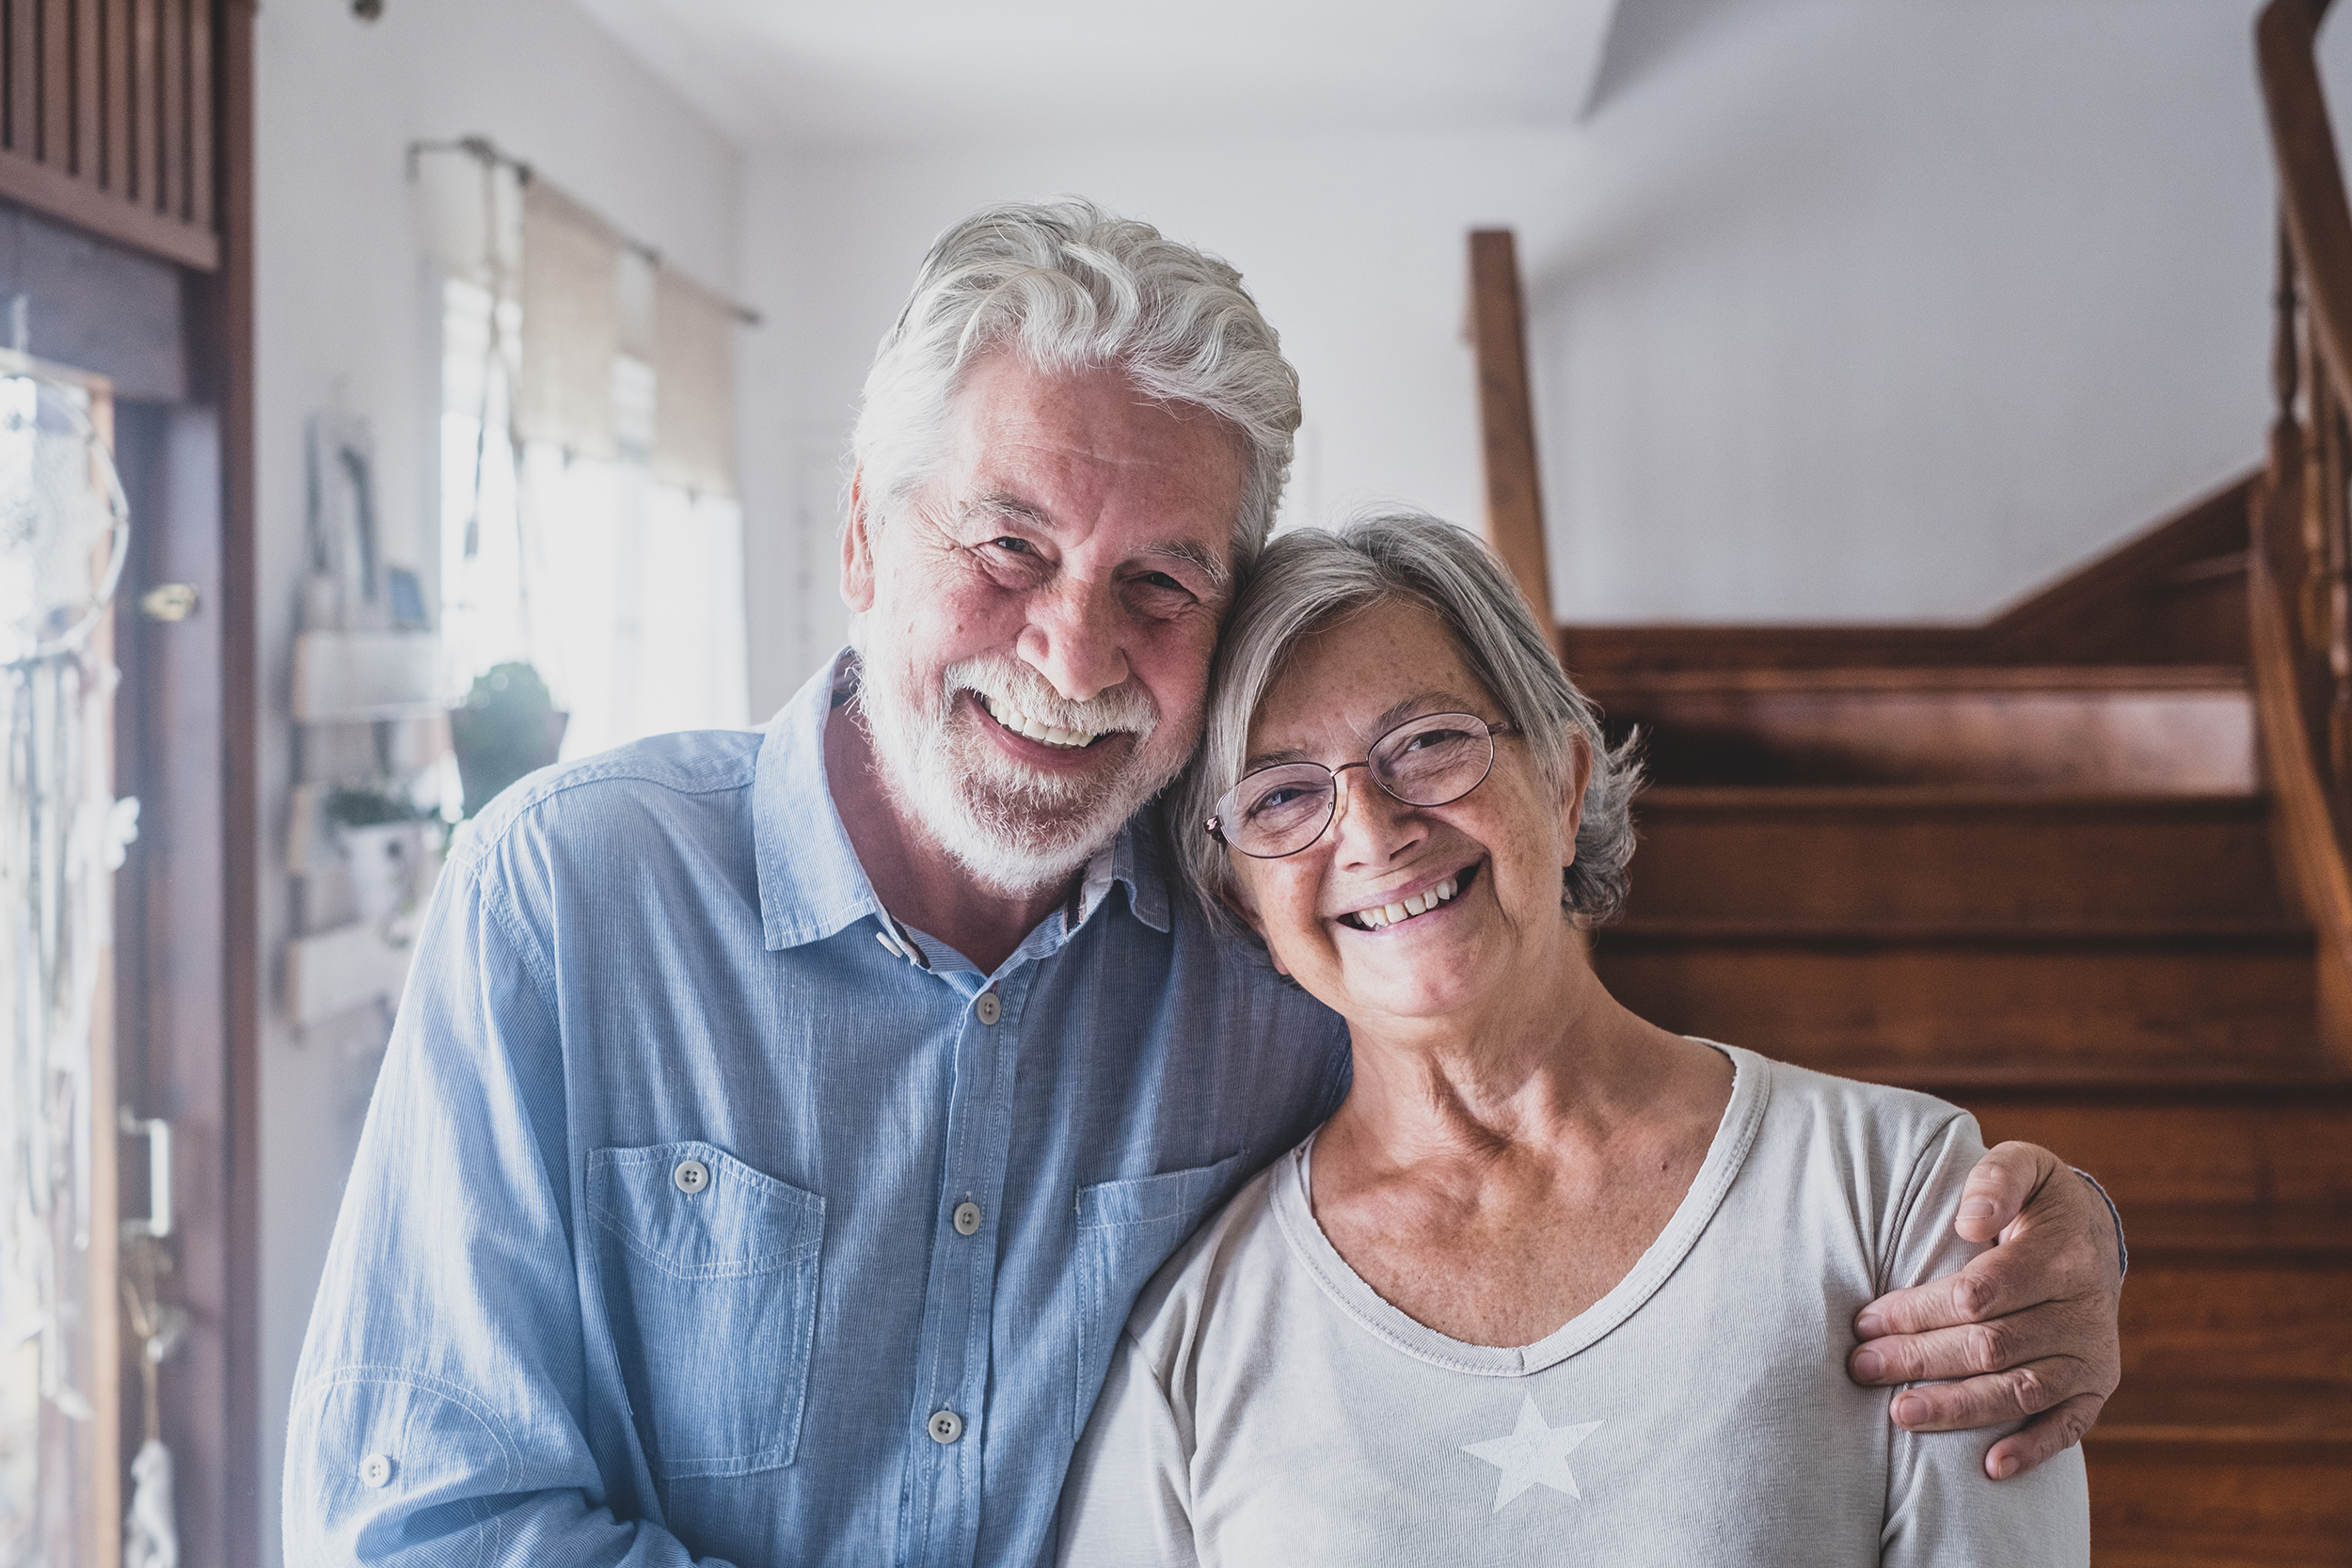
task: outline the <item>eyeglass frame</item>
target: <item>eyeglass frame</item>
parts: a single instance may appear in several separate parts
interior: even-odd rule
[[[1340,775],[1356,768],[1372,769],[1371,754],[1392,736],[1415,724],[1444,718],[1464,718],[1482,727],[1489,744],[1488,759],[1478,779],[1456,794],[1439,801],[1415,802],[1397,795],[1373,771],[1373,782],[1390,798],[1416,810],[1436,809],[1461,800],[1483,784],[1491,774],[1496,753],[1494,736],[1522,733],[1516,723],[1508,720],[1490,722],[1472,713],[1446,710],[1417,715],[1399,721],[1367,745],[1365,757],[1334,769],[1312,761],[1275,763],[1248,772],[1217,799],[1220,806],[1232,800],[1250,778],[1284,768],[1309,766],[1323,769],[1333,783],[1326,818],[1312,836],[1294,849],[1261,856],[1229,840],[1223,831],[1224,812],[1210,816],[1203,825],[1215,840],[1231,850],[1259,860],[1287,859],[1315,847],[1336,821]]]

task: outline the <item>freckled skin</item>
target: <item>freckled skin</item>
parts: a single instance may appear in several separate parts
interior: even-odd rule
[[[1581,949],[1560,907],[1561,872],[1573,857],[1583,768],[1557,793],[1546,784],[1520,736],[1498,736],[1496,767],[1477,790],[1446,807],[1416,808],[1394,800],[1359,769],[1344,774],[1336,819],[1321,842],[1297,855],[1265,862],[1233,855],[1244,900],[1258,906],[1277,965],[1351,1020],[1377,1018],[1405,1029],[1417,1021],[1445,1019],[1496,992],[1503,975],[1555,967]],[[1299,645],[1251,726],[1249,754],[1295,750],[1332,768],[1361,759],[1383,729],[1378,717],[1402,697],[1437,691],[1422,711],[1467,711],[1493,722],[1506,716],[1464,665],[1439,623],[1419,608],[1395,603],[1376,608]],[[1388,901],[1474,866],[1471,885],[1430,916],[1369,934],[1340,924],[1340,915]]]
[[[1202,411],[1146,402],[1115,372],[1046,375],[1011,354],[995,354],[972,369],[951,409],[946,465],[910,504],[887,507],[856,478],[843,543],[842,594],[851,610],[868,613],[868,679],[887,661],[905,690],[937,691],[948,666],[992,652],[1019,657],[1073,702],[1133,682],[1149,693],[1161,721],[1143,748],[1123,735],[1058,756],[984,723],[992,740],[1028,767],[1106,781],[1132,768],[1171,772],[1190,752],[1200,735],[1210,658],[1225,607],[1244,474],[1240,437]],[[880,785],[864,731],[837,716],[827,731],[828,779],[852,844],[884,904],[899,918],[948,942],[984,969],[994,969],[1068,890],[1005,897],[977,887]]]
[[[1279,966],[1349,1021],[1356,1069],[1350,1099],[1318,1136],[1311,1178],[1316,1216],[1340,1254],[1380,1295],[1423,1323],[1469,1342],[1521,1346],[1551,1333],[1613,1288],[1664,1227],[1700,1166],[1730,1091],[1730,1066],[1720,1053],[1645,1022],[1613,1002],[1594,975],[1560,900],[1589,762],[1580,751],[1565,789],[1553,790],[1517,735],[1498,736],[1495,768],[1476,790],[1445,807],[1408,807],[1351,770],[1330,832],[1305,852],[1268,862],[1233,854],[1236,906],[1266,940]],[[1293,750],[1333,768],[1362,758],[1393,704],[1435,691],[1421,709],[1505,717],[1466,667],[1441,623],[1419,607],[1390,603],[1301,642],[1251,727],[1250,754]],[[1474,867],[1469,886],[1436,911],[1377,932],[1356,931],[1338,917]]]

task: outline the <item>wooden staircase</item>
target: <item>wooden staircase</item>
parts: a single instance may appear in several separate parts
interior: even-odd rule
[[[2047,1145],[2102,1178],[2128,1218],[2133,1261],[2123,1303],[2125,1383],[2088,1443],[2098,1564],[2352,1563],[2352,1070],[2322,1047],[2314,932],[2280,887],[2245,667],[2165,660],[2161,616],[2144,617],[2105,661],[1974,663],[1990,650],[2028,657],[2025,641],[1870,634],[1871,664],[1805,665],[1842,652],[1833,632],[1793,650],[1788,633],[1712,634],[1717,669],[1658,669],[1673,629],[1563,631],[1598,668],[1578,673],[1617,729],[1645,729],[1656,783],[1636,805],[1642,837],[1627,919],[1596,934],[1597,969],[1618,998],[1651,1021],[1846,1075],[1925,1088],[1971,1108],[1990,1141],[2020,1137]],[[2056,592],[2077,599],[2144,600],[2170,579],[2106,563]],[[2222,551],[2202,578],[2244,594],[2243,554]],[[2174,639],[2209,657],[2212,626]]]
[[[2099,1175],[2127,1218],[2133,1263],[2122,1299],[2123,1384],[2088,1440],[2095,1562],[2105,1568],[2352,1563],[2352,209],[2317,66],[2315,37],[2329,0],[2267,0],[2256,24],[2256,56],[2281,198],[2272,423],[2264,472],[2201,502],[2066,581],[1980,627],[1560,626],[1562,658],[1618,730],[1645,729],[1655,785],[1635,806],[1642,833],[1628,919],[1595,935],[1598,973],[1624,1003],[1654,1022],[1844,1074],[1928,1089],[1971,1108],[1989,1140],[2030,1139]],[[1486,530],[1545,625],[1553,621],[1515,245],[1507,230],[1470,235],[1470,304],[1486,487]]]

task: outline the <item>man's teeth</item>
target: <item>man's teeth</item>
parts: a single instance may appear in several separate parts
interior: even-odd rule
[[[1357,911],[1342,918],[1362,929],[1375,931],[1423,913],[1454,897],[1458,891],[1458,880],[1450,877],[1430,889],[1401,901]]]
[[[981,699],[987,710],[995,721],[1010,731],[1053,746],[1068,748],[1080,748],[1090,744],[1102,732],[1076,731],[1044,724],[994,697],[981,693]]]

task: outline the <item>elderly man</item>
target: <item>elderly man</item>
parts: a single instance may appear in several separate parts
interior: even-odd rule
[[[1032,1564],[1051,1555],[1057,1492],[1136,1292],[1203,1216],[1332,1110],[1344,1087],[1344,1038],[1331,1015],[1213,935],[1174,883],[1151,802],[1195,746],[1221,611],[1270,526],[1298,417],[1295,374],[1231,268],[1135,224],[1072,202],[984,212],[941,240],[867,377],[842,567],[860,635],[760,733],[670,736],[534,777],[488,812],[451,863],[424,930],[301,1359],[286,1469],[287,1559],[294,1563]],[[1960,1302],[2002,1324],[2017,1370],[1928,1391],[1914,1424],[1979,1425],[2056,1406],[1992,1454],[1996,1474],[2072,1442],[2113,1384],[2117,1256],[2107,1211],[2042,1151],[2010,1148],[1981,1166],[1971,1224],[1988,1235],[2039,1196],[1965,1282],[1878,1304],[1880,1379],[1978,1373]]]

